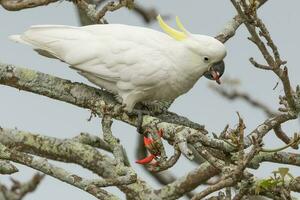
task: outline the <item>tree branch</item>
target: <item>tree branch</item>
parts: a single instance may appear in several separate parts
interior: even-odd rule
[[[256,155],[250,163],[250,166],[256,169],[259,167],[260,163],[265,162],[270,162],[282,164],[291,165],[300,166],[300,154],[293,153],[287,152],[260,152],[260,153]]]
[[[158,17],[158,11],[157,13],[156,9],[152,8],[146,8],[142,6],[139,4],[135,3],[133,10],[136,13],[143,18],[144,22],[146,23],[150,23],[156,20],[157,15]]]
[[[243,92],[241,92],[237,90],[233,90],[229,91],[224,88],[212,86],[209,87],[212,88],[212,89],[222,96],[228,99],[228,100],[232,100],[241,99],[248,103],[254,107],[260,109],[264,112],[266,113],[266,115],[270,117],[275,115],[279,112],[276,112],[269,108],[269,106],[265,105],[265,104],[258,100],[253,98],[250,94]]]
[[[99,199],[114,200],[118,199],[117,197],[97,187],[100,183],[100,187],[105,186],[101,180],[98,185],[98,181],[87,181],[78,175],[72,174],[63,169],[64,168],[57,167],[49,163],[48,163],[46,159],[36,158],[28,154],[22,153],[18,151],[9,149],[0,143],[0,158],[10,160],[27,166],[42,172],[58,179],[64,182],[68,183],[85,191],[91,194]]]
[[[127,113],[123,110],[121,105],[115,100],[114,96],[106,91],[99,89],[80,83],[73,82],[60,78],[32,70],[18,67],[12,65],[0,63],[0,84],[7,85],[18,89],[27,91],[45,96],[72,104],[80,107],[89,109],[100,116],[104,114],[108,114],[114,118],[122,121],[134,126],[137,126],[137,115]],[[155,116],[159,118],[154,118],[160,120],[186,126],[200,130],[205,134],[207,133],[203,126],[193,122],[184,117],[179,116],[171,111]]]
[[[238,15],[235,16],[235,17],[226,24],[220,33],[219,32],[217,36],[214,37],[217,39],[223,43],[224,43],[232,37],[234,36],[236,31],[243,22],[242,18]],[[258,7],[258,8],[260,7],[268,1],[269,0],[259,0]]]
[[[8,161],[4,160],[2,160],[0,159],[0,174],[12,174],[18,172],[18,169],[12,164]]]
[[[156,191],[156,192],[160,197],[162,199],[177,199],[182,196],[186,193],[193,190],[194,189],[201,184],[206,182],[207,180],[216,175],[219,173],[219,170],[213,167],[207,162],[205,162],[195,169],[193,170],[183,177],[179,178],[175,181],[167,185]]]
[[[118,167],[115,160],[101,153],[96,149],[95,149],[90,146],[76,142],[71,139],[65,139],[65,140],[44,136],[36,135],[28,132],[20,131],[13,129],[6,129],[4,128],[0,130],[0,140],[2,144],[6,146],[5,148],[17,147],[18,151],[22,154],[28,153],[40,156],[44,158],[70,163],[74,163],[88,169],[104,178],[109,185],[116,183],[121,190],[133,199],[138,199],[145,194],[149,195],[149,191],[151,194],[152,188],[147,183],[138,178],[134,181],[135,176],[131,173],[133,169],[124,167],[122,168]],[[128,185],[119,185],[125,180]],[[25,163],[25,161],[17,160],[24,163],[21,164],[30,165],[30,163]],[[97,183],[100,185],[104,185],[103,180],[102,183]],[[125,170],[128,174],[123,174]],[[7,150],[8,153],[13,150]],[[135,183],[130,184],[133,180]],[[61,177],[64,178],[71,178],[69,177]],[[142,186],[143,190],[139,187]]]
[[[240,181],[249,177],[245,168],[251,166],[257,167],[262,162],[266,161],[299,165],[299,155],[289,153],[285,159],[277,156],[284,156],[283,152],[269,154],[262,152],[256,155],[260,150],[260,141],[272,128],[285,142],[284,133],[279,125],[296,118],[300,108],[297,103],[300,98],[300,91],[297,99],[291,88],[286,68],[280,68],[284,63],[281,59],[278,51],[264,25],[259,19],[248,16],[249,9],[246,3],[241,3],[237,9],[239,13],[223,30],[216,38],[225,43],[233,35],[243,21],[252,35],[251,39],[261,51],[268,65],[261,65],[253,59],[252,64],[259,68],[272,70],[280,77],[284,86],[286,98],[281,99],[283,105],[287,108],[287,112],[281,113],[274,112],[266,106],[246,95],[234,94],[230,98],[241,97],[255,106],[264,110],[270,118],[258,126],[244,139],[244,130],[238,134],[239,142],[236,146],[217,137],[213,138],[206,135],[208,133],[203,126],[192,122],[185,118],[170,112],[166,112],[158,115],[153,114],[144,116],[142,125],[153,127],[164,130],[163,138],[167,140],[171,145],[176,146],[174,156],[162,166],[166,168],[173,165],[177,160],[181,152],[191,159],[193,156],[188,145],[192,145],[207,161],[183,177],[157,190],[153,190],[147,183],[140,179],[130,167],[122,146],[113,135],[111,131],[112,118],[120,120],[133,126],[137,126],[138,118],[136,114],[126,113],[110,93],[82,84],[73,82],[31,70],[19,68],[12,65],[0,64],[0,83],[19,89],[24,90],[73,104],[80,107],[89,109],[102,118],[104,141],[98,137],[85,134],[68,140],[61,140],[54,138],[40,136],[9,129],[0,129],[1,148],[0,157],[27,165],[49,173],[55,177],[59,177],[60,172],[64,174],[63,180],[89,192],[95,195],[98,188],[101,194],[105,194],[102,198],[117,198],[107,193],[97,187],[116,186],[124,192],[128,199],[173,199],[180,197],[219,173],[225,165],[224,161],[214,154],[219,152],[224,154],[236,152],[240,162],[234,164],[234,170],[228,174],[223,175],[219,182],[209,187],[193,198],[198,199],[225,187],[229,188]],[[100,180],[85,180],[78,176],[67,172],[29,154],[41,156],[59,161],[75,163],[84,167],[104,178]],[[131,7],[133,0],[122,0],[104,5],[99,11],[89,3],[83,0],[78,0],[77,5],[87,13],[89,17],[97,22],[109,11],[113,11],[122,7]],[[100,152],[95,148],[101,148],[113,153],[113,157],[107,156]],[[243,149],[253,145],[250,153],[245,154]],[[256,6],[259,7],[268,0],[260,0]],[[260,35],[268,41],[266,45],[260,40]],[[261,31],[259,37],[254,27],[259,27]],[[272,55],[268,50],[267,45],[272,49]],[[228,157],[231,165],[232,159],[225,155],[224,160]],[[53,149],[47,148],[50,143]],[[92,186],[92,191],[88,190],[89,186]],[[177,151],[177,145],[181,151]],[[5,0],[0,1],[2,5]],[[18,149],[13,149],[16,145]],[[51,169],[47,171],[47,167]]]
[[[245,139],[245,147],[249,147],[252,143],[252,137],[253,137],[257,138],[258,136],[263,137],[271,130],[287,121],[292,120],[297,118],[297,115],[295,115],[292,113],[282,113],[284,114],[280,114],[273,117],[271,117],[266,120],[261,124],[254,129]]]
[[[264,112],[268,117],[271,117],[276,115],[280,113],[271,109],[270,107],[258,100],[253,98],[250,94],[243,92],[241,92],[237,90],[233,90],[229,91],[224,88],[216,87],[211,85],[210,87],[219,94],[228,99],[229,100],[241,99],[243,100],[254,107],[258,108]],[[292,143],[291,142],[291,138],[287,136],[287,134],[283,131],[281,126],[279,124],[278,126],[274,126],[274,128],[273,129],[277,137],[281,140],[286,144]],[[298,149],[298,145],[295,145],[290,147],[293,147],[291,148]]]
[[[28,181],[23,183],[11,178],[11,180],[13,183],[13,184],[10,189],[4,186],[1,187],[3,198],[6,200],[22,200],[27,194],[32,192],[35,191],[38,186],[43,179],[44,177],[44,175],[37,173]],[[0,199],[2,199],[1,195],[0,194]]]
[[[254,2],[249,4],[244,0],[238,1],[234,0],[230,0],[236,9],[239,15],[244,19],[244,23],[249,32],[251,36],[249,39],[257,46],[268,65],[270,70],[272,70],[281,80],[289,107],[289,111],[297,113],[300,112],[300,108],[296,105],[293,93],[289,79],[287,68],[285,65],[282,70],[281,66],[287,63],[281,60],[277,47],[273,41],[265,25],[262,20],[258,18],[256,11],[256,6]],[[256,66],[263,66],[261,65],[257,65],[253,58],[249,60]],[[271,47],[272,53],[269,52],[267,46]],[[266,45],[261,38],[262,37],[267,41]],[[258,29],[259,33],[256,33]]]
[[[101,138],[94,135],[92,135],[88,133],[79,133],[81,134],[77,136],[72,139],[73,140],[76,142],[83,143],[81,144],[86,144],[93,147],[98,148],[105,150],[109,152],[112,152],[112,148],[104,141]]]
[[[19,11],[19,10],[31,8],[41,6],[45,6],[51,3],[53,3],[58,1],[60,0],[0,0],[0,4],[7,10],[12,11]]]

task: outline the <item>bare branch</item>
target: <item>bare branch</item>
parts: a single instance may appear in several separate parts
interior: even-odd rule
[[[235,131],[234,140],[227,140],[226,136],[231,130],[226,127],[219,138],[216,133],[213,137],[207,135],[208,131],[204,127],[176,114],[167,111],[160,114],[153,112],[143,117],[142,126],[164,130],[163,138],[174,147],[174,155],[167,159],[160,136],[151,132],[149,136],[152,141],[158,144],[159,153],[157,160],[159,161],[157,166],[150,166],[148,170],[157,171],[164,170],[174,165],[182,153],[190,159],[194,158],[193,152],[197,152],[206,161],[185,176],[171,182],[157,178],[167,185],[156,191],[144,181],[138,177],[130,166],[126,153],[119,141],[113,134],[111,128],[113,119],[119,120],[133,126],[138,126],[138,115],[125,112],[122,106],[115,100],[113,95],[105,91],[45,74],[0,63],[0,84],[6,85],[38,94],[69,103],[80,107],[89,109],[94,113],[102,118],[103,140],[99,137],[83,134],[72,139],[61,140],[56,138],[46,137],[12,129],[0,129],[0,159],[11,160],[34,168],[84,190],[101,199],[116,199],[117,197],[98,187],[115,186],[125,193],[127,199],[177,199],[186,194],[212,177],[218,175],[218,181],[194,196],[193,199],[202,199],[213,192],[226,188],[226,197],[221,191],[217,197],[231,199],[231,187],[235,187],[238,183],[252,185],[254,182],[248,181],[252,175],[245,169],[248,167],[257,168],[261,162],[273,162],[299,166],[300,161],[300,155],[279,151],[281,152],[265,152],[262,148],[262,139],[270,130],[274,130],[278,138],[289,144],[285,147],[292,146],[294,141],[296,149],[300,140],[291,140],[284,132],[281,127],[283,123],[297,118],[300,111],[300,87],[294,92],[291,87],[286,67],[282,68],[287,62],[281,60],[278,49],[264,24],[257,16],[256,9],[268,0],[257,1],[231,0],[239,14],[234,17],[216,37],[222,42],[226,42],[229,38],[233,37],[238,27],[244,23],[251,35],[250,39],[260,50],[267,64],[259,64],[251,57],[250,62],[257,68],[273,71],[281,80],[284,87],[285,97],[280,97],[281,112],[275,112],[264,104],[254,99],[249,95],[237,91],[229,92],[222,90],[217,91],[230,99],[241,98],[252,105],[261,109],[270,117],[254,129],[245,137],[245,124],[240,116],[239,123]],[[106,23],[104,17],[106,13],[125,7],[132,9],[143,17],[147,21],[153,20],[157,13],[153,10],[146,10],[139,6],[133,7],[134,0],[102,1],[100,7],[97,2],[86,0],[76,0],[75,2],[80,10],[94,23]],[[88,180],[68,172],[49,163],[44,159],[37,158],[36,155],[59,161],[77,164],[88,169],[101,177],[100,179]],[[19,1],[11,1],[11,7],[23,9],[47,4],[45,0],[23,0]],[[246,185],[238,189],[238,193],[233,199],[240,199],[253,191]],[[290,197],[290,191],[284,188],[278,193],[281,198]],[[295,181],[291,187],[297,192],[299,183]],[[0,0],[0,4],[4,7],[3,2],[7,5],[7,0]],[[27,2],[38,2],[35,4],[23,4]],[[98,148],[106,150],[105,155]],[[244,150],[251,146],[250,152]]]
[[[257,68],[267,70],[272,70],[272,67],[267,65],[260,64],[255,61],[254,58],[251,57],[249,60],[251,63],[253,65]]]
[[[163,171],[170,168],[175,165],[175,164],[178,160],[180,158],[181,152],[175,148],[174,151],[174,155],[173,155],[167,160],[160,160],[158,164],[157,165],[153,165],[148,167],[148,170],[152,172],[158,172]]]
[[[74,163],[92,171],[93,172],[104,178],[104,180],[99,180],[98,185],[112,184],[116,183],[121,190],[128,195],[132,196],[132,200],[137,198],[137,194],[141,195],[153,190],[150,186],[139,178],[135,179],[135,175],[131,174],[131,169],[125,170],[128,173],[124,173],[124,169],[119,169],[116,164],[115,160],[101,153],[96,149],[95,149],[90,146],[76,142],[71,139],[65,140],[49,137],[37,135],[27,132],[20,131],[13,129],[6,129],[4,128],[0,130],[0,142],[9,148],[18,146],[18,151],[21,155],[28,153],[40,156],[46,158],[69,163]],[[31,163],[29,159],[28,163],[21,163],[30,166]],[[143,191],[136,185],[143,186]],[[25,162],[18,158],[17,162]],[[28,159],[33,157],[30,154]],[[7,152],[14,151],[12,150],[7,150]],[[126,183],[130,185],[122,185]],[[43,159],[38,159],[40,160],[44,162]],[[39,167],[38,162],[36,167]],[[61,177],[64,178],[71,178],[69,177]],[[6,158],[10,160],[12,158]]]
[[[72,174],[61,168],[55,166],[47,162],[47,160],[45,159],[36,158],[28,154],[22,153],[15,150],[10,150],[6,147],[4,145],[0,144],[0,157],[3,159],[7,159],[30,167],[37,170],[56,178],[64,182],[68,183],[85,191],[91,194],[99,199],[108,199],[106,200],[118,199],[118,198],[111,194],[103,190],[98,187],[95,187],[95,181],[90,184],[86,184],[86,181],[82,178],[76,175]]]
[[[230,100],[241,99],[253,106],[260,109],[266,113],[269,117],[273,116],[278,113],[276,112],[270,108],[270,107],[258,100],[253,98],[250,94],[236,90],[233,90],[229,91],[224,88],[220,87],[210,86],[210,88],[211,88],[219,94],[226,98]]]
[[[74,83],[70,81],[32,70],[23,68],[16,67],[12,65],[2,64],[0,62],[0,84],[6,85],[45,96],[72,104],[80,107],[89,109],[100,116],[104,114],[108,114],[114,118],[122,121],[134,126],[137,126],[137,115],[127,113],[123,110],[121,105],[115,100],[114,96],[106,91],[99,89],[80,83]],[[208,132],[202,126],[176,114],[171,112],[167,112],[156,116],[158,121],[162,120],[168,122],[186,126],[200,130],[205,134]]]
[[[110,1],[105,4],[100,10],[97,10],[97,5],[92,3],[92,2],[84,0],[76,0],[75,3],[81,11],[83,11],[88,18],[89,16],[90,21],[95,24],[101,23],[106,23],[106,20],[104,19],[103,18],[107,12],[112,12],[117,10],[123,7],[126,7],[130,9],[134,8],[134,0],[121,0],[117,2],[113,1]]]
[[[10,189],[9,189],[4,186],[2,186],[2,195],[6,196],[5,197],[4,199],[7,200],[22,200],[27,194],[32,192],[36,190],[41,181],[43,180],[44,176],[44,175],[37,173],[28,181],[22,183],[12,178],[11,177],[11,182],[12,180],[13,184]],[[0,197],[1,199],[1,194]]]
[[[292,180],[289,184],[289,188],[290,187],[292,191],[300,193],[300,177],[298,177],[300,176],[296,177],[293,179]]]
[[[280,126],[275,126],[273,130],[274,130],[276,136],[286,144],[290,144],[291,142],[291,138],[287,136],[287,134],[283,131],[281,126],[279,125]],[[297,144],[290,146],[295,149],[298,149],[299,148]]]
[[[139,4],[135,3],[134,6],[133,11],[139,15],[143,18],[144,22],[149,23],[150,23],[156,20],[157,15],[158,17],[158,11],[157,13],[156,9],[152,8],[146,8]]]
[[[289,113],[285,113],[283,114],[277,115],[268,119],[263,123],[256,127],[245,139],[245,146],[247,147],[251,145],[252,143],[252,139],[253,135],[256,139],[259,135],[259,137],[264,137],[269,131],[283,123],[290,120],[295,119],[298,117],[293,114]]]
[[[193,146],[202,157],[214,167],[220,171],[221,172],[225,165],[225,163],[221,160],[217,158],[210,153],[207,148],[206,148],[202,145],[199,143],[195,143]]]
[[[254,140],[252,148],[249,153],[248,152],[246,156],[244,150],[244,133],[245,125],[242,118],[241,118],[239,114],[238,113],[239,119],[239,123],[237,128],[238,134],[238,144],[237,144],[239,149],[238,156],[238,161],[237,165],[233,167],[232,171],[231,171],[224,173],[220,181],[215,184],[210,186],[194,196],[192,200],[199,200],[214,192],[224,188],[233,186],[244,178],[248,178],[252,175],[249,173],[244,171],[248,164],[261,149],[261,141],[263,136],[262,135],[258,135]]]
[[[250,163],[250,166],[256,169],[258,168],[260,163],[265,162],[270,162],[283,164],[290,165],[300,166],[300,154],[293,153],[287,152],[260,152],[260,153],[256,155]]]
[[[94,135],[92,135],[88,133],[79,133],[81,134],[73,138],[73,140],[80,143],[89,145],[93,147],[99,148],[107,151],[112,152],[112,148],[104,141],[101,138]]]
[[[256,67],[272,69],[273,72],[280,78],[284,88],[284,90],[290,110],[297,113],[300,109],[296,107],[295,100],[293,94],[293,90],[291,89],[291,85],[289,80],[287,67],[281,68],[282,65],[286,64],[286,62],[281,60],[277,47],[273,41],[264,23],[258,17],[256,13],[256,7],[253,11],[253,5],[251,4],[248,5],[245,0],[238,1],[234,0],[230,0],[236,9],[239,15],[244,19],[244,23],[246,27],[251,35],[250,39],[258,48],[268,64],[268,68],[262,65],[258,65],[252,58],[252,62]],[[262,41],[261,36],[268,42],[266,44]],[[272,55],[267,48],[268,45],[272,50]],[[259,33],[256,32],[258,28]]]
[[[192,190],[201,184],[204,183],[210,178],[218,174],[219,170],[213,167],[207,162],[205,162],[195,169],[191,171],[186,175],[183,177],[179,178],[175,181],[167,185],[156,191],[159,195],[161,199],[176,199],[180,197],[186,193]]]
[[[18,11],[24,9],[31,8],[35,7],[49,5],[47,4],[53,3],[58,1],[60,0],[1,0],[0,3],[6,10],[13,11]]]
[[[235,182],[235,180],[231,178],[230,178],[223,180],[214,185],[211,186],[199,193],[195,195],[192,199],[193,200],[200,200],[207,196],[208,195],[223,188],[232,186]]]
[[[4,160],[2,160],[0,159],[0,174],[12,174],[18,172],[18,169],[12,164],[8,161]]]
[[[223,43],[224,43],[229,39],[234,36],[236,31],[243,22],[242,18],[238,15],[236,15],[233,19],[226,24],[221,32],[216,36],[214,37],[217,39]],[[267,2],[267,0],[259,0],[259,3],[258,8],[263,5],[263,4]]]
[[[275,116],[275,115],[279,114],[279,113],[271,109],[270,107],[258,100],[253,98],[250,94],[236,90],[227,91],[226,88],[216,87],[212,85],[210,87],[219,94],[226,98],[230,100],[241,99],[248,103],[254,107],[258,108],[265,112],[265,114],[269,117]],[[277,137],[287,144],[291,143],[291,138],[287,136],[287,135],[282,129],[280,125],[278,126],[274,126],[274,128],[273,129]],[[294,146],[291,147],[298,150],[298,146],[296,145]]]
[[[118,2],[117,3],[112,1],[107,3],[107,4],[103,6],[101,10],[99,11],[98,12],[95,18],[97,20],[95,21],[100,21],[101,18],[105,16],[104,15],[108,12],[112,12],[119,9],[123,7],[132,8],[134,7],[134,0],[121,0]]]

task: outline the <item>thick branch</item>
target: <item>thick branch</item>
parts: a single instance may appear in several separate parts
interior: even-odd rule
[[[83,167],[88,169],[102,177],[106,179],[106,181],[118,178],[123,179],[128,176],[124,175],[124,170],[120,169],[115,165],[115,161],[109,157],[99,152],[98,150],[86,145],[76,142],[71,139],[67,140],[57,139],[55,138],[37,135],[27,132],[20,131],[13,129],[6,129],[2,128],[4,129],[0,129],[0,139],[1,143],[8,147],[18,147],[18,151],[28,153],[55,160],[71,163],[75,163]],[[132,196],[132,199],[137,199],[142,198],[144,193],[148,195],[151,193],[152,189],[147,183],[143,181],[138,177],[135,183],[128,185],[117,186],[125,193],[130,196]],[[132,169],[128,168],[129,173]],[[139,189],[142,185],[143,190]],[[132,177],[130,173],[129,178]]]
[[[18,169],[12,164],[8,161],[4,160],[2,160],[0,159],[0,174],[12,174],[18,172]]]
[[[108,114],[131,125],[137,126],[137,116],[128,114],[121,110],[121,105],[116,102],[112,95],[107,92],[79,83],[72,83],[72,82],[28,69],[16,68],[10,65],[0,64],[0,84],[5,84],[20,89],[32,92],[70,103],[81,107],[90,109],[95,113],[101,115],[104,113]],[[164,138],[171,142],[174,141],[175,133],[180,129],[192,135],[197,135],[197,141],[201,141],[202,144],[226,151],[227,153],[235,149],[228,144],[220,140],[214,139],[202,134],[197,130],[187,127],[183,127],[178,125],[165,122],[158,118],[149,116],[145,116],[143,125],[151,124],[152,123],[163,129],[165,133]],[[296,118],[296,116],[288,114],[282,114],[268,120],[263,124],[258,127],[251,133],[265,134],[275,126],[285,122],[285,121]],[[191,127],[204,128],[198,126],[184,118],[172,113],[167,113],[157,117],[168,118],[168,121],[172,121],[173,123],[184,124]],[[246,140],[245,144],[249,144]]]
[[[64,168],[57,167],[49,163],[46,159],[36,158],[34,156],[27,154],[14,150],[10,150],[6,147],[4,145],[0,144],[0,158],[5,159],[11,160],[18,163],[22,164],[37,170],[54,177],[64,182],[68,183],[85,191],[91,194],[99,199],[113,200],[118,199],[118,198],[111,194],[97,187],[97,182],[95,181],[94,180],[91,184],[80,177],[74,174],[72,174],[63,169]]]
[[[190,191],[191,191],[201,184],[204,183],[210,178],[218,174],[219,170],[213,167],[207,162],[206,162],[202,164],[197,168],[188,173],[186,176],[179,178],[175,181],[163,187],[157,191],[157,192],[161,199],[177,199],[185,194]]]
[[[260,153],[256,155],[250,163],[250,166],[256,168],[258,168],[260,163],[265,162],[279,163],[282,164],[291,165],[300,166],[300,154],[293,153],[287,152],[260,152]]]
[[[18,11],[24,9],[31,8],[35,7],[48,5],[48,4],[59,1],[60,0],[1,0],[0,3],[6,10],[13,11]]]
[[[124,112],[121,105],[116,101],[113,95],[103,90],[99,89],[80,83],[73,82],[43,73],[34,71],[29,69],[21,68],[11,65],[0,63],[0,84],[7,85],[18,89],[27,91],[45,96],[72,104],[84,108],[90,109],[92,112],[102,116],[103,113],[108,114],[116,119],[120,120],[134,126],[137,126],[137,115]],[[170,112],[166,112],[158,116],[157,117],[164,121],[175,123],[193,128],[203,131],[203,133],[207,133],[203,126],[190,121],[186,118]]]
[[[101,138],[94,135],[92,135],[88,133],[79,133],[81,134],[73,138],[73,140],[80,143],[89,145],[93,147],[98,148],[105,150],[109,152],[112,152],[112,148],[104,141]]]

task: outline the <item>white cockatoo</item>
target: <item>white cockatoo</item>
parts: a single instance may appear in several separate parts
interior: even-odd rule
[[[55,58],[67,63],[80,74],[96,85],[108,90],[122,98],[122,103],[127,111],[132,112],[136,103],[145,101],[162,100],[172,100],[189,91],[202,75],[218,82],[224,71],[224,64],[223,59],[226,54],[225,46],[221,42],[214,38],[206,35],[192,34],[185,29],[177,16],[175,20],[180,31],[174,29],[167,25],[159,15],[157,19],[161,28],[165,33],[142,27],[119,24],[114,24],[92,25],[80,27],[67,26],[63,25],[40,25],[30,27],[27,31],[20,35],[15,35],[9,36],[12,40],[32,46],[40,54],[48,57]]]

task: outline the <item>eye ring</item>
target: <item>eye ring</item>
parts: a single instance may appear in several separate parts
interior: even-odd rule
[[[207,62],[209,61],[209,58],[206,56],[204,56],[204,61]]]

